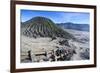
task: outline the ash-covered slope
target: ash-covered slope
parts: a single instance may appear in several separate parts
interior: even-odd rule
[[[61,28],[56,25],[53,21],[47,18],[43,17],[35,17],[31,19],[21,24],[23,25],[21,27],[25,29],[23,30],[22,34],[29,37],[35,37],[33,38],[42,37],[49,37],[53,38],[60,37],[70,39],[74,38],[73,35],[69,34],[71,33],[66,32]]]

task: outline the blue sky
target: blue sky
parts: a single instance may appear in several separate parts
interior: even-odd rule
[[[78,12],[63,12],[49,11],[43,11],[29,10],[21,10],[21,22],[24,22],[34,17],[39,16],[46,17],[52,20],[53,22],[58,23],[64,23],[69,22],[81,24],[87,24],[91,23],[89,22],[90,20],[89,16],[90,18],[90,14],[88,13],[84,13],[80,12],[82,13]]]

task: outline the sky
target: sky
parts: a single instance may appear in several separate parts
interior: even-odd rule
[[[80,24],[89,24],[90,22],[89,23],[90,19],[89,16],[90,18],[90,14],[89,13],[77,12],[60,12],[56,11],[58,12],[54,11],[44,11],[30,10],[21,10],[21,22],[24,22],[31,19],[32,18],[38,16],[46,17],[52,20],[53,22],[58,23],[63,23],[70,22]]]

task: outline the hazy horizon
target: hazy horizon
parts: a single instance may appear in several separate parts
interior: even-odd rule
[[[90,22],[90,18],[89,20],[90,14],[89,13],[77,12],[65,12],[51,11],[44,11],[30,10],[21,10],[21,22],[25,22],[29,20],[34,17],[40,16],[45,17],[50,19],[54,22],[57,23],[65,23],[69,22],[79,24],[89,24]]]

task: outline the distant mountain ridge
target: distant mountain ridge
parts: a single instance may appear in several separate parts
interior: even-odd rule
[[[57,23],[58,26],[63,28],[66,29],[73,29],[83,31],[89,31],[89,24],[78,24],[67,22],[69,23]]]

